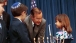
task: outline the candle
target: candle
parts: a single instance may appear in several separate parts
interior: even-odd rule
[[[49,38],[47,36],[47,43],[49,43]]]
[[[36,39],[34,37],[34,43],[37,43],[35,41]]]
[[[50,24],[48,25],[49,27],[49,31],[51,37],[51,35]]]

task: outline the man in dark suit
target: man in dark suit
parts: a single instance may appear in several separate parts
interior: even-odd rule
[[[6,26],[4,21],[0,19],[0,43],[6,43],[7,42],[6,37],[7,39],[7,31]]]
[[[32,42],[32,43],[36,42],[37,43],[41,42],[39,43],[43,43],[43,39],[45,36],[45,29],[46,21],[42,16],[42,11],[38,8],[36,7],[31,10],[31,14],[29,16],[28,15],[24,21],[24,23],[26,23],[29,33],[29,36]]]
[[[27,7],[19,2],[14,3],[11,7],[11,10],[12,14],[14,17],[11,24],[10,25],[9,31],[10,39],[10,43],[31,43],[31,42],[28,36],[28,32],[23,22],[21,22],[25,19],[27,11]]]
[[[5,9],[2,13],[1,18],[5,23],[6,24],[7,32],[9,30],[10,20],[10,16],[6,11],[5,13]],[[3,8],[4,7],[7,5],[7,0],[0,0],[0,4]],[[8,43],[9,38],[8,33],[9,32],[6,33],[7,35],[7,39],[6,37]]]
[[[9,14],[5,12],[5,9],[2,14],[1,19],[4,20],[4,21],[6,24],[7,29],[9,29],[10,21],[10,15]],[[7,5],[7,0],[0,0],[0,5],[3,7]]]
[[[6,37],[7,39],[7,32],[6,25],[4,21],[4,19],[3,21],[1,17],[4,10],[4,9],[0,4],[0,43],[6,43],[7,42]]]

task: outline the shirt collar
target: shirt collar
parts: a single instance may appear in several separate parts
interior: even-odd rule
[[[17,18],[18,19],[22,22],[21,19]]]
[[[34,22],[32,20],[32,25],[34,28]]]
[[[20,19],[19,20],[22,22]]]

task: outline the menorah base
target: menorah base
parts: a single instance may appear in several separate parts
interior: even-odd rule
[[[64,43],[72,43],[70,42],[74,39],[64,39]],[[59,42],[55,41],[57,42],[55,43],[60,43],[60,40],[57,41]],[[63,43],[63,40],[61,40],[61,43]]]

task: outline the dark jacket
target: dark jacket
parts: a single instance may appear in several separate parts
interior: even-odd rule
[[[2,29],[0,29],[0,35],[1,39],[0,37],[0,43],[6,43],[7,41],[7,32],[6,25],[4,21],[0,19],[0,21]]]
[[[3,14],[3,19],[6,24],[7,29],[9,29],[10,21],[10,15],[4,11]]]
[[[15,18],[14,18],[10,26],[9,31],[10,39],[10,43],[31,43],[28,37],[28,32],[24,24],[19,20]]]

